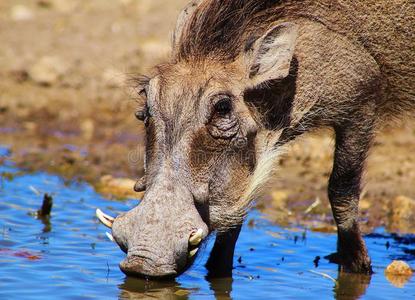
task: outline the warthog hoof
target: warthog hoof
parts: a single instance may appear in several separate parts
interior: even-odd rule
[[[330,263],[334,263],[339,265],[340,271],[351,273],[369,274],[373,273],[371,265],[371,260],[368,255],[363,254],[353,257],[349,255],[345,254],[341,254],[337,252],[326,256],[325,257]]]

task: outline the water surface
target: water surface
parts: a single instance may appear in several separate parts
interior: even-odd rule
[[[93,215],[97,206],[114,216],[135,206],[139,202],[133,199],[126,201],[112,201],[102,198],[89,185],[81,183],[67,183],[58,177],[43,173],[25,174],[6,161],[0,168],[1,177],[0,182],[0,299],[155,299],[269,299],[273,298],[290,299],[358,299],[415,299],[415,279],[395,278],[392,285],[384,275],[384,268],[394,259],[403,259],[415,267],[415,236],[402,237],[385,233],[382,229],[366,237],[375,273],[372,277],[344,274],[338,274],[336,265],[328,263],[323,257],[335,251],[336,235],[310,232],[303,228],[281,228],[267,221],[265,216],[254,210],[248,215],[249,225],[244,226],[237,245],[233,278],[209,281],[205,279],[206,272],[204,265],[212,242],[212,238],[191,269],[173,282],[151,282],[126,277],[117,267],[125,255],[105,237],[105,229]],[[35,212],[40,207],[44,193],[53,194],[54,204],[50,220],[37,219]],[[6,149],[0,149],[0,156],[8,155]]]

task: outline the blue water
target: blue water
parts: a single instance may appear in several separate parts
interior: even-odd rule
[[[93,215],[97,206],[114,216],[137,205],[138,201],[133,199],[124,202],[107,200],[99,195],[87,184],[72,183],[67,184],[57,176],[41,173],[28,174],[21,172],[8,162],[0,168],[0,182],[0,299],[140,299],[144,298],[179,299],[308,299],[312,298],[327,299],[415,299],[415,281],[414,276],[400,288],[395,287],[385,278],[384,269],[393,259],[402,258],[415,267],[414,247],[414,237],[407,237],[403,241],[380,230],[366,239],[373,262],[375,274],[371,277],[337,273],[337,265],[327,263],[323,256],[335,251],[336,236],[332,234],[314,233],[301,228],[281,228],[267,221],[265,217],[255,210],[250,213],[248,219],[253,219],[254,226],[244,226],[237,245],[233,278],[209,281],[205,279],[206,271],[204,267],[213,238],[192,268],[173,282],[150,282],[127,277],[119,270],[118,265],[125,255],[105,237],[105,229]],[[50,223],[37,219],[33,214],[41,205],[43,193],[53,194],[54,202]],[[322,257],[317,268],[313,262],[316,256]],[[0,156],[8,155],[6,149],[0,149]],[[388,241],[391,247],[386,247]]]

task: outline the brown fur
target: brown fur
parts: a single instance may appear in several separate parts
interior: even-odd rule
[[[389,120],[389,116],[396,116],[403,112],[411,111],[415,106],[414,92],[415,76],[415,63],[413,57],[415,46],[411,25],[415,22],[414,4],[404,1],[400,2],[358,1],[281,1],[269,0],[265,1],[245,0],[216,1],[208,0],[200,3],[181,33],[181,37],[175,46],[174,61],[200,61],[212,59],[227,64],[235,61],[252,46],[253,42],[267,30],[273,23],[288,20],[303,24],[302,43],[297,49],[296,57],[302,60],[302,66],[295,78],[303,83],[297,90],[291,109],[293,111],[291,129],[288,139],[319,125],[330,125],[334,120],[350,114],[350,98],[357,98],[352,81],[364,81],[368,78],[376,78],[376,88],[383,90],[378,95],[376,111],[378,120]],[[339,66],[331,62],[334,56],[346,55],[350,57],[350,65],[344,61],[339,61]],[[329,33],[318,42],[313,40],[319,30]],[[317,82],[313,73],[324,73],[323,82]],[[334,112],[328,113],[327,108],[333,109],[333,102],[337,106]],[[351,48],[345,45],[346,41],[352,45],[354,53],[350,53]],[[342,80],[344,76],[350,77],[349,81]],[[360,65],[353,69],[354,64]],[[321,92],[325,94],[323,100]]]
[[[208,266],[210,275],[227,276],[231,274],[233,251],[246,210],[275,170],[277,159],[286,144],[305,132],[324,126],[333,127],[336,137],[335,157],[328,193],[338,230],[338,253],[330,258],[349,271],[371,273],[370,260],[358,226],[358,207],[362,175],[376,126],[388,117],[411,111],[415,108],[415,58],[415,42],[413,25],[415,21],[415,3],[411,1],[282,0],[195,0],[180,15],[174,36],[172,60],[157,67],[152,77],[138,81],[143,100],[139,115],[147,125],[146,182],[139,181],[137,189],[147,188],[143,202],[138,207],[115,220],[113,230],[114,238],[129,255],[121,267],[128,273],[156,276],[176,276],[192,262],[187,260],[187,239],[192,229],[203,228],[204,236],[215,230],[218,234]],[[165,264],[159,268],[152,268],[151,261],[157,259]],[[163,232],[164,240],[157,239],[156,232]]]
[[[233,60],[257,38],[274,22],[286,19],[297,20],[301,23],[308,20],[320,23],[330,30],[343,36],[366,50],[376,62],[380,69],[385,90],[381,103],[383,108],[378,110],[382,115],[401,113],[415,108],[415,95],[414,91],[415,79],[415,36],[413,30],[415,22],[415,3],[409,0],[387,1],[389,0],[349,1],[315,0],[268,0],[264,1],[248,0],[229,0],[225,1],[203,1],[193,15],[180,39],[175,59],[180,60],[193,60],[204,59],[210,56],[217,60],[228,61]]]

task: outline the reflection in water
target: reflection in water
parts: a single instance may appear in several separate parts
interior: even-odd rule
[[[415,297],[415,281],[413,276],[403,287],[402,277],[385,278],[404,288],[397,288],[385,279],[384,270],[392,260],[405,260],[412,269],[415,265],[415,236],[390,234],[379,228],[376,233],[365,237],[376,271],[371,277],[337,272],[337,267],[324,259],[317,259],[335,250],[336,234],[307,231],[307,243],[298,243],[296,236],[305,229],[292,228],[284,229],[269,222],[256,210],[249,211],[249,217],[255,226],[244,226],[237,244],[235,260],[241,257],[232,278],[206,280],[205,257],[200,257],[200,262],[194,265],[191,270],[174,281],[166,282],[154,282],[124,277],[117,264],[125,255],[105,237],[105,230],[94,216],[95,207],[104,207],[116,215],[137,205],[135,198],[121,202],[108,200],[97,195],[93,188],[85,184],[64,185],[61,179],[44,173],[25,174],[10,166],[0,165],[0,174],[13,174],[13,180],[4,181],[0,193],[0,299],[37,299],[42,295],[58,298],[78,299],[82,298],[95,299],[119,298],[124,299],[264,299],[333,299],[356,299],[360,297],[371,299],[409,299]],[[54,212],[50,218],[38,217],[39,199],[28,186],[34,186],[38,190],[47,191],[55,195]],[[338,276],[336,286],[326,277],[315,275],[310,269],[334,277]]]
[[[385,276],[388,281],[394,286],[398,288],[402,288],[408,283],[412,276],[412,274],[396,274],[390,273],[385,271]]]
[[[33,216],[37,219],[41,221],[44,226],[42,232],[45,233],[49,233],[52,229],[51,222],[50,222],[52,206],[53,206],[53,197],[48,194],[44,194],[42,205],[40,209],[35,212],[30,212],[29,215]]]
[[[229,277],[231,278],[210,279],[209,278],[210,287],[216,299],[221,300],[228,300],[232,299],[231,295],[232,289],[233,278]]]
[[[140,279],[130,277],[126,277],[124,283],[118,286],[120,290],[119,299],[188,299],[191,294],[197,294],[199,290],[197,289],[188,289],[184,288],[176,281],[163,281],[159,282]],[[216,299],[221,300],[232,300],[231,295],[233,279],[231,278],[221,278],[219,279],[207,279],[211,290]]]
[[[189,299],[190,295],[198,292],[198,289],[186,289],[180,286],[179,282],[173,281],[158,282],[126,277],[124,283],[119,286],[120,291],[118,299]],[[339,271],[337,281],[334,287],[334,298],[338,300],[341,299],[351,299],[349,300],[359,299],[365,295],[366,291],[370,284],[371,279],[371,275],[355,274],[347,273]],[[207,279],[211,290],[216,300],[232,300],[232,290],[233,278],[221,278],[217,279]]]
[[[51,231],[52,228],[50,220],[50,216],[41,216],[43,217],[39,217],[39,218],[44,226],[42,231],[43,233],[47,233]]]
[[[398,288],[403,288],[408,281],[409,281],[413,274],[413,272],[411,268],[406,262],[399,260],[394,260],[393,262],[388,265],[384,272],[386,279],[394,286]]]
[[[358,299],[364,295],[365,295],[367,289],[370,283],[371,279],[371,275],[359,274],[353,274],[339,271],[338,275],[337,282],[334,288],[335,299]]]
[[[192,290],[188,289],[184,289],[175,281],[161,281],[159,282],[129,277],[126,277],[123,284],[119,285],[120,292],[119,295],[119,299],[183,299],[187,299]]]

